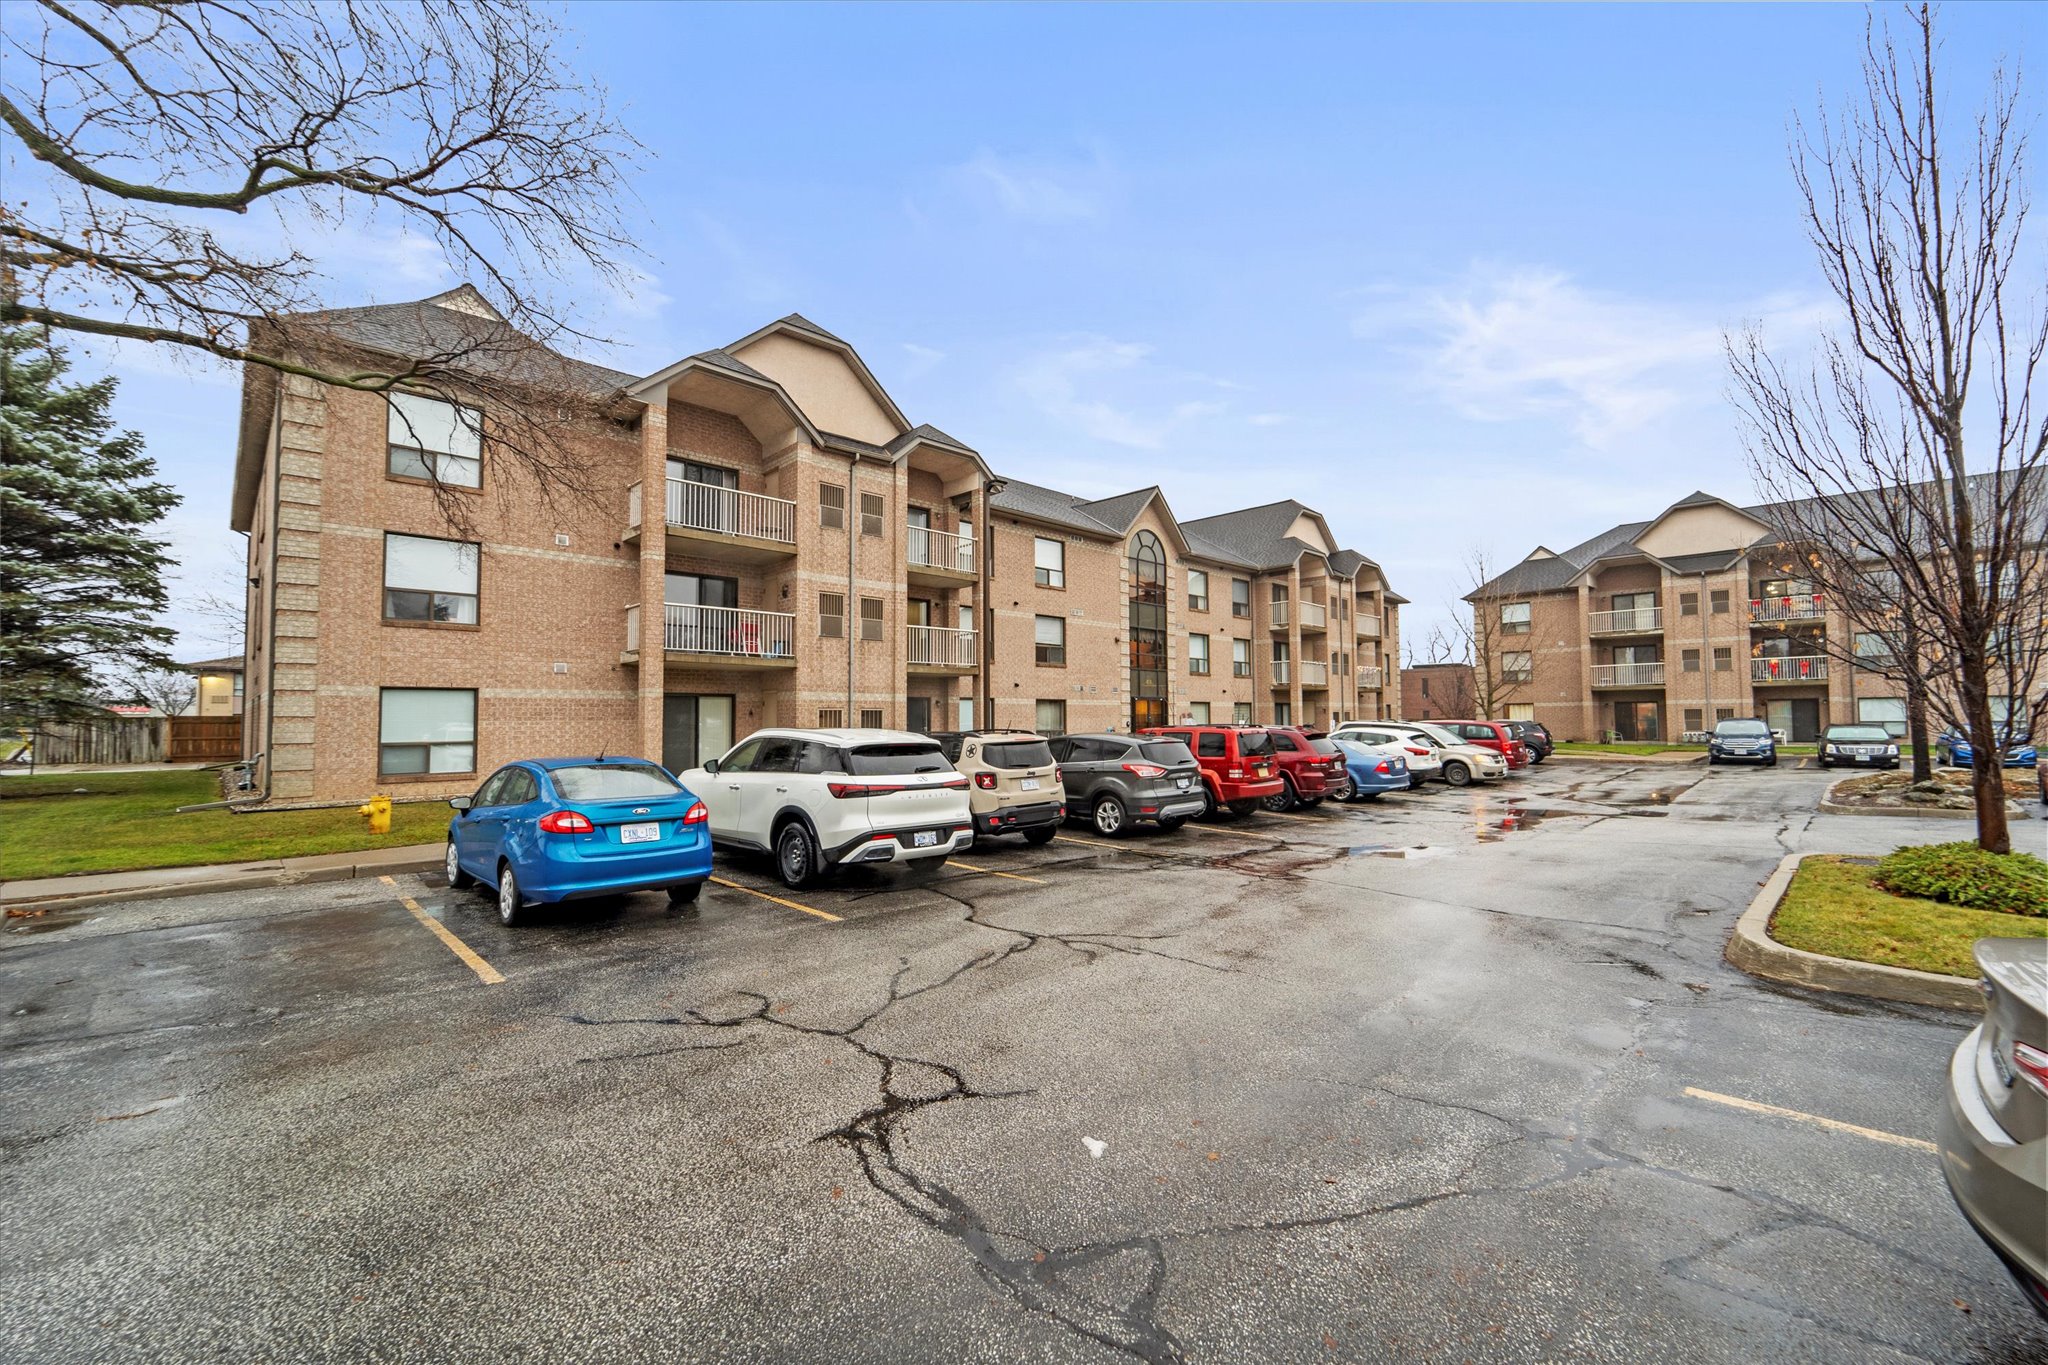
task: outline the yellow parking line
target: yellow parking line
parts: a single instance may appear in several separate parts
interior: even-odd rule
[[[1282,812],[1265,811],[1260,813],[1259,819],[1276,818],[1294,820],[1315,823],[1323,823],[1327,821],[1327,817],[1319,815],[1304,815]]]
[[[1063,834],[1057,842],[1063,844],[1072,844],[1118,852],[1135,853],[1158,857],[1179,857],[1186,858],[1199,856],[1173,850],[1149,848],[1135,843],[1110,843],[1086,839]]]
[[[501,984],[506,978],[437,919],[427,914],[415,900],[401,895],[400,902],[418,921],[433,933],[463,962],[472,969],[484,984]],[[393,877],[385,875],[378,878],[385,885],[396,887]]]
[[[798,903],[713,875],[708,880],[717,885],[741,891],[787,908],[793,909],[829,922],[842,922],[842,917]]]
[[[972,873],[994,876],[1036,884],[1047,884],[1042,879],[1010,873],[963,863],[955,857],[947,860],[947,865]]]
[[[1256,834],[1204,825],[1190,824],[1184,828],[1212,834],[1218,834],[1249,839],[1257,839],[1271,837]]]
[[[1812,1124],[1831,1130],[1845,1132],[1876,1141],[1903,1146],[1932,1153],[1937,1150],[1935,1144],[1926,1141],[1750,1100],[1688,1086],[1683,1093],[1687,1096],[1750,1111]]]

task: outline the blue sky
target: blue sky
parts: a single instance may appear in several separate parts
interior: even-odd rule
[[[610,340],[589,357],[643,372],[797,310],[852,341],[913,421],[930,421],[980,449],[1000,472],[1095,495],[1158,482],[1183,518],[1293,496],[1319,508],[1413,600],[1405,633],[1418,638],[1463,587],[1461,562],[1474,548],[1510,563],[1540,542],[1560,548],[1703,487],[1741,501],[1751,494],[1719,354],[1722,331],[1754,320],[1791,342],[1828,317],[1785,165],[1789,115],[1854,92],[1865,11],[1855,6],[1528,7],[734,7],[577,4],[565,11],[582,55],[651,153],[637,181],[640,286],[624,294],[581,289],[583,323]],[[187,502],[168,527],[193,592],[233,579],[239,540],[225,529],[235,414],[233,378],[122,351],[120,420],[141,429]],[[420,297],[451,284],[427,242],[372,230],[327,242],[335,303]],[[1951,7],[1945,16],[1951,98],[1973,107],[1994,60],[2041,57],[2042,9],[2014,4]]]

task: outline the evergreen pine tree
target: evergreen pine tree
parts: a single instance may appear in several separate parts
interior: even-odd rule
[[[110,378],[87,384],[64,384],[68,361],[39,328],[0,328],[0,722],[11,727],[94,712],[87,695],[97,669],[164,666],[173,631],[160,620],[169,598],[162,577],[168,557],[152,526],[179,501],[171,486],[155,481],[156,468],[137,432],[113,432],[109,407],[116,383]]]

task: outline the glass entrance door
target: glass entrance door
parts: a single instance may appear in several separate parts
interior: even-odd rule
[[[1630,702],[1616,701],[1614,705],[1614,728],[1621,742],[1661,743],[1661,707],[1656,702]]]
[[[1820,730],[1820,701],[1816,698],[1788,698],[1766,702],[1766,720],[1771,729],[1783,733],[1789,743],[1807,743],[1817,741]]]
[[[734,697],[727,695],[668,694],[664,697],[663,720],[663,766],[676,773],[700,766],[705,760],[723,756],[733,745]]]

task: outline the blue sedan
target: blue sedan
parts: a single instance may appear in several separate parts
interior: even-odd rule
[[[1974,748],[1967,736],[1953,731],[1938,736],[1934,745],[1938,762],[1952,767],[1970,767],[1974,765]],[[2038,765],[2037,747],[2028,739],[2021,737],[2010,741],[2004,753],[2003,767],[2032,767]]]
[[[477,880],[496,888],[499,917],[508,926],[519,922],[528,905],[651,889],[667,889],[672,904],[694,902],[713,867],[706,807],[659,765],[639,758],[526,759],[500,768],[471,796],[450,799],[457,812],[449,827],[445,866],[450,887],[462,888]]]
[[[1339,739],[1334,741],[1343,756],[1351,785],[1349,799],[1375,800],[1383,792],[1407,790],[1412,785],[1405,757],[1384,752],[1381,748]]]

